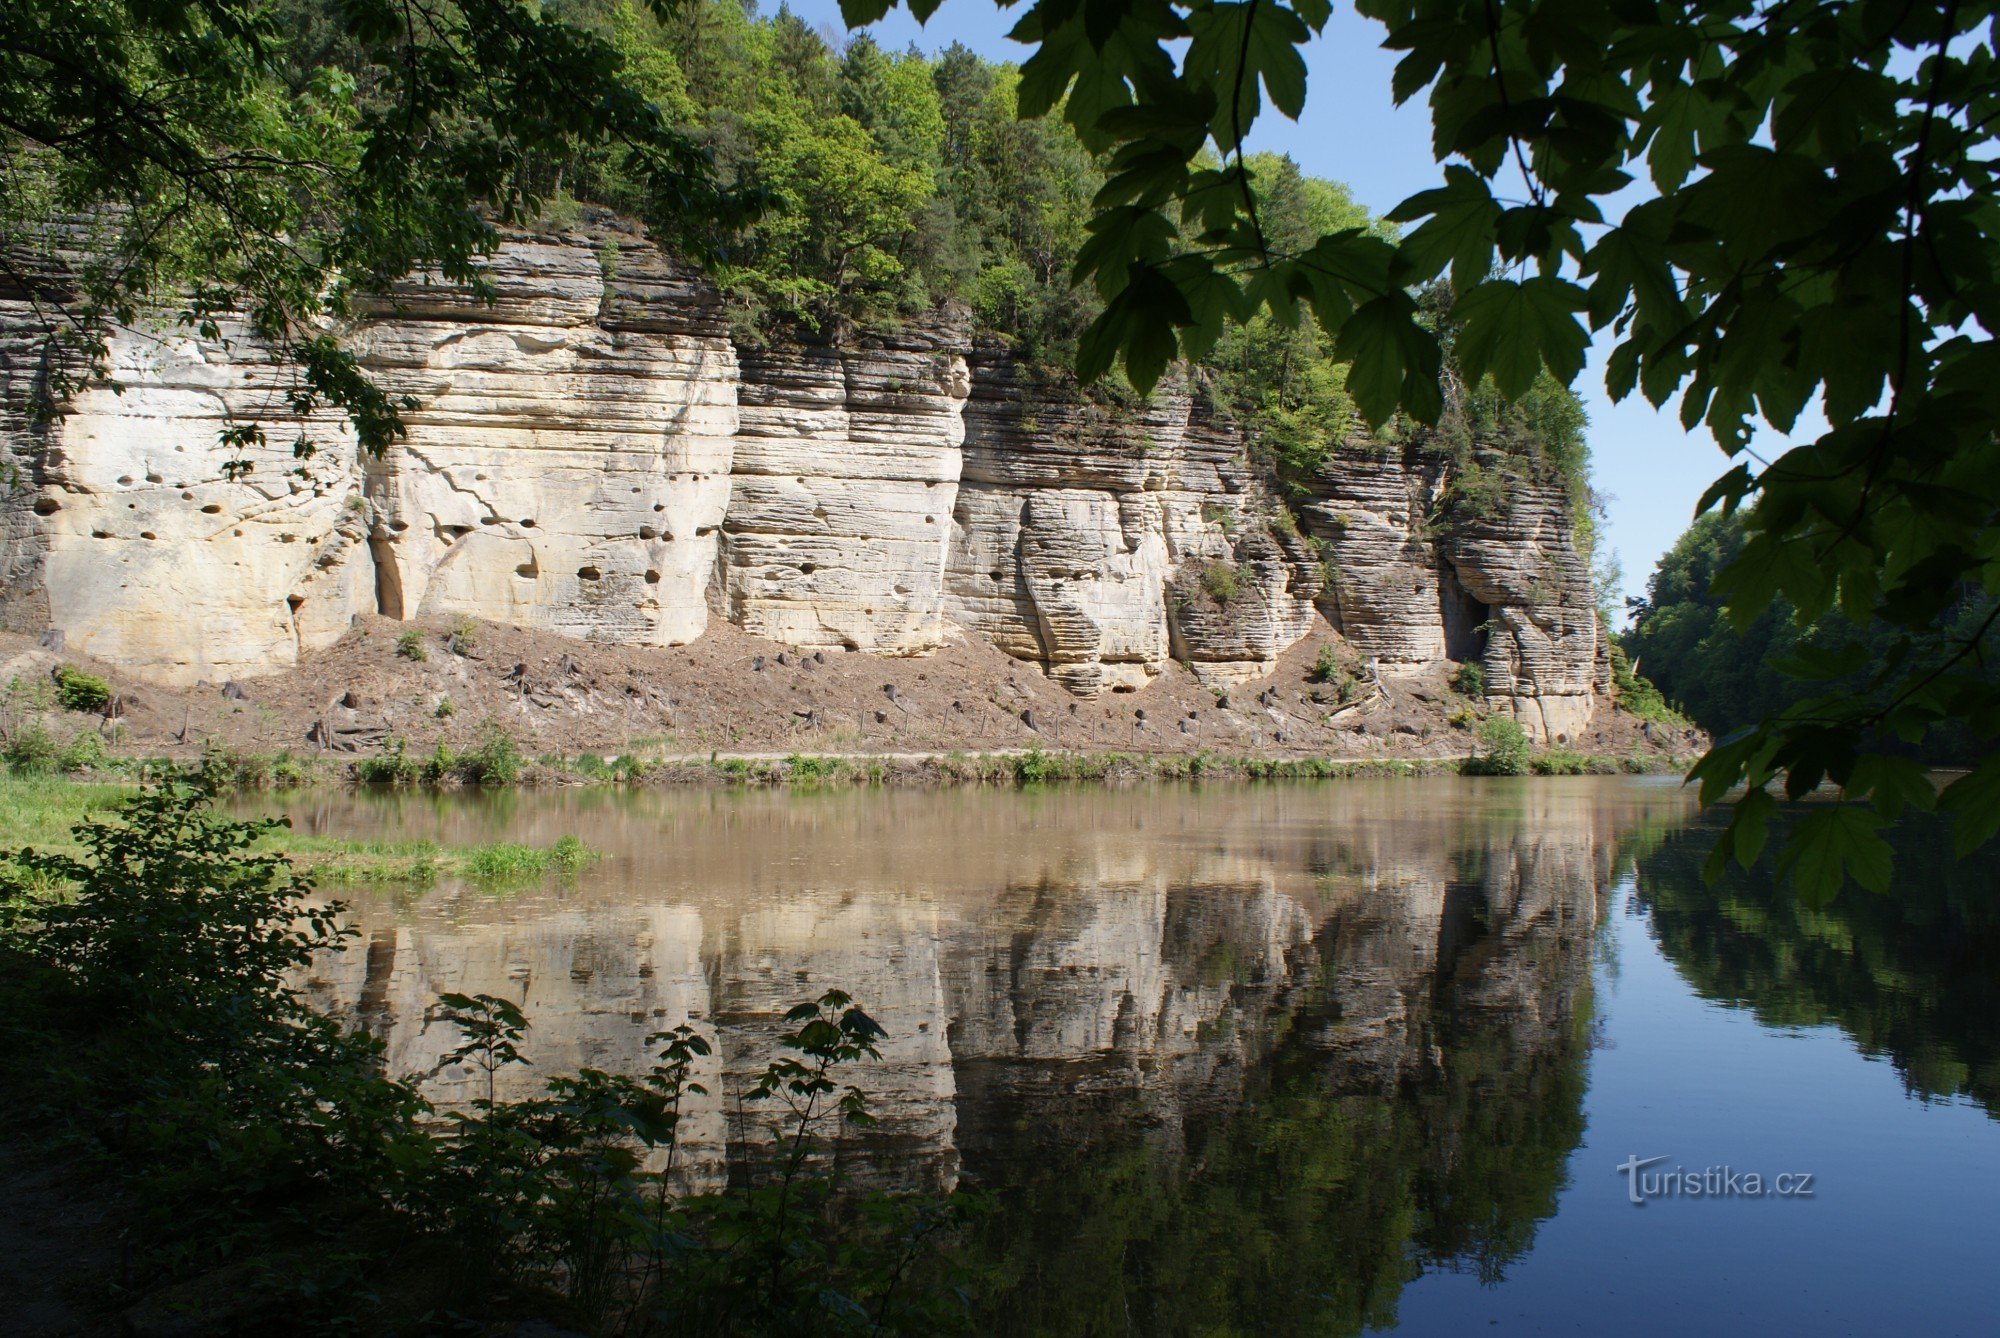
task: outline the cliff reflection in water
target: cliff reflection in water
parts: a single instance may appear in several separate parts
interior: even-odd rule
[[[1686,819],[1686,801],[1673,786],[1627,782],[1436,782],[1124,791],[504,796],[495,804],[334,797],[291,807],[299,826],[349,835],[547,841],[571,831],[608,856],[570,886],[501,897],[462,887],[359,900],[360,947],[328,963],[314,985],[321,1000],[386,1040],[390,1064],[443,1104],[471,1097],[470,1073],[438,1065],[457,1035],[429,1011],[440,992],[491,992],[519,1000],[532,1022],[513,1096],[578,1066],[641,1071],[647,1034],[692,1019],[719,1041],[688,1131],[712,1174],[726,1140],[753,1136],[731,1094],[765,1063],[783,1009],[830,986],[851,991],[888,1030],[882,1060],[857,1076],[881,1122],[854,1151],[870,1178],[995,1189],[1000,1207],[982,1228],[1004,1330],[1172,1332],[1221,1326],[1349,1330],[1391,1318],[1402,1283],[1428,1265],[1498,1273],[1550,1213],[1581,1130],[1594,933],[1624,842]]]

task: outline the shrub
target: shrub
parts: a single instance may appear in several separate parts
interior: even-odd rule
[[[1530,769],[1531,753],[1526,733],[1520,723],[1510,716],[1494,715],[1480,722],[1476,732],[1478,751],[1466,763],[1463,769],[1469,774],[1497,776],[1517,776],[1527,774]]]
[[[432,713],[434,718],[442,720],[451,718],[456,712],[456,707],[448,695],[440,698],[435,705]]]
[[[447,646],[456,655],[469,656],[476,650],[479,643],[478,626],[469,619],[461,619],[452,629],[447,638]]]
[[[504,785],[514,783],[521,775],[525,760],[516,742],[511,735],[496,727],[489,725],[479,746],[459,759],[458,774],[466,783],[482,785]]]
[[[1657,686],[1634,671],[1630,658],[1618,641],[1612,640],[1609,655],[1616,706],[1641,720],[1674,729],[1692,728],[1692,722],[1668,703]]]
[[[1452,690],[1466,698],[1479,699],[1484,698],[1486,691],[1486,680],[1483,668],[1478,662],[1468,661],[1459,666],[1451,681]]]
[[[1217,604],[1226,606],[1242,592],[1242,573],[1235,564],[1224,562],[1210,562],[1203,567],[1200,574],[1200,583],[1205,593]]]
[[[1531,764],[1532,770],[1536,775],[1555,776],[1569,776],[1589,774],[1593,769],[1593,761],[1589,756],[1564,747],[1555,747],[1534,755]]]
[[[1061,760],[1036,747],[1014,759],[1014,769],[1017,782],[1024,785],[1041,784],[1060,779],[1062,775]]]
[[[396,643],[396,655],[410,661],[420,663],[426,661],[428,657],[423,643],[422,634],[418,631],[413,629],[400,634]]]
[[[22,776],[50,775],[58,770],[63,748],[41,721],[31,721],[17,730],[0,749],[0,760],[4,760],[10,774]]]
[[[364,783],[401,785],[411,783],[418,779],[422,771],[422,764],[408,755],[405,743],[399,739],[389,739],[381,755],[357,760],[354,768],[356,779]]]
[[[116,770],[120,763],[110,755],[99,735],[93,730],[86,728],[77,732],[62,748],[57,759],[58,768],[66,774]]]
[[[1311,682],[1321,683],[1332,681],[1342,670],[1335,646],[1330,642],[1321,645],[1315,658],[1306,675]]]
[[[873,1122],[850,1068],[878,1057],[884,1029],[844,994],[832,990],[787,1012],[778,1057],[721,1101],[749,1131],[717,1194],[684,1195],[679,1134],[684,1101],[708,1092],[693,1079],[713,1048],[694,1022],[646,1036],[650,1072],[633,1078],[589,1069],[548,1079],[534,1098],[500,1100],[495,1076],[527,1061],[529,1020],[515,1002],[491,995],[442,994],[434,1014],[460,1035],[441,1063],[470,1069],[476,1094],[464,1107],[443,1112],[381,1070],[381,1045],[314,1009],[302,989],[307,971],[356,935],[282,856],[253,849],[279,823],[215,819],[198,787],[178,780],[124,802],[117,821],[80,824],[77,856],[22,852],[0,863],[0,1014],[17,1024],[0,1056],[11,1111],[57,1131],[73,1146],[101,1147],[141,1249],[120,1277],[222,1266],[230,1332],[400,1332],[410,1313],[437,1315],[500,1293],[556,1299],[570,1323],[597,1333],[649,1331],[665,1315],[678,1333],[860,1332],[935,1332],[968,1324],[965,1276],[943,1251],[967,1220],[965,1199],[873,1194],[853,1212],[840,1200],[834,1130]],[[338,1257],[323,1261],[300,1250],[298,1223],[339,1223]],[[444,1264],[399,1272],[393,1312],[365,1285],[413,1254]],[[542,855],[552,862],[586,857],[572,837]],[[277,1270],[291,1281],[273,1288],[256,1280]]]
[[[793,754],[787,760],[787,776],[793,783],[808,786],[833,782],[841,778],[847,769],[844,761],[838,758],[820,757]]]
[[[111,696],[109,686],[104,679],[67,666],[60,666],[54,672],[57,702],[64,710],[102,714],[108,708]]]

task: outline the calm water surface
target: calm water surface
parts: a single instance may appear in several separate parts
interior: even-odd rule
[[[707,1085],[729,1093],[762,1066],[783,1008],[831,986],[853,992],[889,1030],[883,1060],[860,1077],[882,1124],[850,1152],[862,1174],[926,1188],[959,1184],[995,1190],[1001,1206],[979,1243],[1004,1291],[997,1333],[2000,1333],[2000,901],[1992,869],[1951,867],[1928,832],[1908,833],[1903,887],[1886,899],[1853,892],[1819,913],[1798,908],[1755,877],[1704,887],[1693,809],[1671,781],[1396,782],[1110,790],[776,793],[573,792],[479,797],[314,796],[284,805],[301,828],[334,835],[469,843],[578,836],[607,856],[571,880],[512,890],[456,884],[349,894],[363,939],[313,980],[320,1001],[385,1038],[392,1063],[444,1104],[468,1097],[464,1074],[437,1065],[456,1037],[428,1011],[441,991],[491,992],[520,1000],[533,1023],[518,1091],[582,1065],[639,1071],[647,1033],[692,1017],[719,1040]],[[753,1132],[720,1095],[690,1121],[698,1166]],[[1763,1197],[1689,1197],[1688,1181],[1718,1167],[1764,1178]],[[1811,1175],[1810,1196],[1770,1194],[1777,1175]]]

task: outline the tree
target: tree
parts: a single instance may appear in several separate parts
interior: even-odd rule
[[[496,246],[498,225],[534,216],[578,155],[608,156],[656,231],[698,255],[738,210],[714,188],[706,157],[629,75],[618,47],[525,0],[345,0],[336,7],[307,0],[39,0],[0,9],[0,278],[36,306],[46,329],[70,355],[57,361],[51,392],[59,398],[104,364],[109,328],[168,310],[178,324],[214,339],[238,319],[297,372],[291,398],[301,414],[327,403],[346,409],[365,448],[379,451],[401,431],[401,409],[362,374],[330,325],[351,313],[354,297],[420,268],[479,290],[478,258]],[[260,437],[254,426],[231,430],[237,444]]]
[[[1762,848],[1778,779],[1793,798],[1832,780],[1844,797],[1792,827],[1782,860],[1802,891],[1825,897],[1848,878],[1883,887],[1891,854],[1879,830],[1908,807],[1943,804],[1962,852],[2000,831],[2000,751],[1938,794],[1917,764],[1884,748],[1949,720],[1987,746],[2000,730],[2000,698],[1986,673],[2000,604],[1967,627],[1953,617],[1968,589],[2000,595],[2000,355],[1990,335],[2000,322],[2000,65],[1994,0],[1691,0],[1671,5],[1571,5],[1552,0],[1358,0],[1403,57],[1393,80],[1399,102],[1427,92],[1444,182],[1391,213],[1410,228],[1396,241],[1353,227],[1281,249],[1265,229],[1244,138],[1267,107],[1297,119],[1307,100],[1303,46],[1331,15],[1329,0],[1036,0],[1013,33],[1036,48],[1022,69],[1022,114],[1060,114],[1110,164],[1076,268],[1105,302],[1079,347],[1078,370],[1092,378],[1121,360],[1135,386],[1150,387],[1173,360],[1205,357],[1227,325],[1263,312],[1287,328],[1312,314],[1348,365],[1345,388],[1369,422],[1442,417],[1440,329],[1425,322],[1416,294],[1448,274],[1455,353],[1466,382],[1518,399],[1545,373],[1566,386],[1582,368],[1591,330],[1615,338],[1606,384],[1615,399],[1638,390],[1740,458],[1699,507],[1742,513],[1745,543],[1718,578],[1733,624],[1746,627],[1782,595],[1803,625],[1829,611],[1896,629],[1894,642],[1858,691],[1818,695],[1715,747],[1694,769],[1706,803],[1745,785],[1715,859],[1751,861]],[[1788,433],[1816,402],[1830,430],[1768,462],[1749,450],[1756,419]],[[1863,668],[1836,652],[1810,652],[1798,669],[1834,678]],[[843,0],[850,25],[877,19],[897,0]],[[1622,192],[1644,174],[1655,194],[1619,213]],[[940,0],[910,0],[923,19]]]

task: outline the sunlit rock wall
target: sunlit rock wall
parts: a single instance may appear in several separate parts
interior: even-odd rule
[[[936,329],[913,329],[854,348],[763,348],[744,351],[740,433],[734,447],[734,492],[728,512],[719,585],[725,616],[747,630],[804,647],[841,647],[891,654],[913,654],[935,649],[945,640],[944,575],[961,462],[962,411],[970,385],[961,332],[944,322]]]
[[[1480,653],[1489,705],[1515,715],[1536,740],[1566,742],[1587,727],[1594,711],[1599,662],[1603,647],[1587,560],[1579,550],[1568,501],[1558,488],[1518,483],[1492,515],[1460,519],[1441,546],[1443,557],[1463,594],[1484,611],[1486,631]]]
[[[948,590],[952,617],[1017,657],[1045,662],[1052,676],[1078,695],[1143,686],[1174,655],[1222,683],[1257,675],[1309,629],[1318,582],[1313,565],[1287,560],[1282,543],[1268,531],[1276,510],[1255,479],[1239,438],[1220,428],[1185,385],[1171,384],[1140,406],[1090,399],[997,351],[976,352]]]
[[[512,242],[486,267],[494,298],[489,305],[447,290],[406,283],[384,300],[356,343],[363,362],[392,393],[414,397],[407,439],[365,466],[381,610],[395,617],[460,614],[607,642],[682,645],[706,629],[707,587],[730,494],[738,368],[713,292],[641,242],[568,239]]]
[[[367,516],[344,419],[319,414],[302,424],[287,405],[288,371],[176,330],[121,334],[109,342],[108,382],[90,384],[60,405],[45,396],[53,343],[22,331],[32,317],[24,305],[0,302],[0,382],[6,420],[0,435],[0,615],[28,631],[47,626],[64,635],[66,649],[179,683],[267,672],[341,636],[354,613],[372,607],[372,574],[366,546]],[[226,427],[263,429],[266,440],[224,449],[217,434]],[[255,345],[241,328],[224,327],[238,350]]]
[[[51,348],[27,293],[0,289],[0,612],[16,630],[59,629],[73,650],[175,684],[276,672],[341,636],[354,614],[485,619],[594,640],[668,646],[700,637],[712,615],[793,645],[920,655],[963,633],[984,636],[1082,696],[1141,687],[1175,658],[1217,687],[1261,676],[1324,615],[1378,672],[1393,677],[1453,661],[1484,665],[1490,707],[1516,715],[1538,741],[1565,741],[1588,723],[1606,668],[1584,560],[1561,492],[1521,481],[1486,515],[1459,514],[1442,459],[1419,445],[1339,451],[1287,506],[1238,428],[1215,415],[1203,385],[1175,377],[1144,402],[1081,392],[1063,376],[969,341],[962,316],[944,312],[840,345],[734,346],[714,287],[600,217],[585,232],[510,238],[486,264],[484,296],[414,279],[370,303],[350,342],[365,369],[407,409],[408,435],[379,458],[362,457],[338,414],[296,421],[286,403],[293,376],[236,329],[221,343],[172,332],[119,332],[105,381],[58,405],[47,398]],[[221,431],[262,427],[264,443],[225,449]]]

